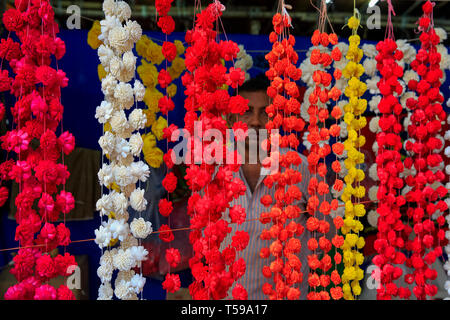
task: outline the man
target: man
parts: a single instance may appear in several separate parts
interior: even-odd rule
[[[246,221],[242,225],[231,224],[232,231],[224,242],[224,247],[230,244],[232,236],[236,230],[243,230],[249,232],[250,240],[247,248],[238,255],[246,260],[246,273],[238,282],[248,291],[248,300],[261,300],[269,298],[261,292],[263,284],[267,282],[273,284],[272,279],[264,278],[262,271],[263,265],[268,265],[274,258],[262,259],[259,255],[261,249],[270,245],[270,241],[260,239],[261,232],[268,227],[257,220],[263,212],[268,211],[260,202],[261,197],[267,194],[274,196],[275,187],[268,189],[263,182],[265,176],[258,155],[256,164],[249,163],[249,143],[248,138],[245,144],[245,160],[237,174],[240,179],[245,183],[247,190],[245,195],[232,202],[230,206],[239,205],[246,209],[247,216]],[[264,129],[268,118],[265,108],[271,103],[266,91],[269,83],[265,76],[259,76],[246,82],[239,89],[239,95],[249,100],[249,110],[243,115],[227,117],[228,123],[232,125],[237,121],[241,121],[247,124],[248,128],[257,130]],[[308,292],[308,285],[307,278],[309,271],[307,260],[307,255],[311,253],[307,248],[306,243],[313,235],[306,229],[299,239],[303,245],[300,254],[300,259],[302,263],[303,282],[298,287],[301,292],[300,299],[305,299]],[[308,195],[307,188],[309,184],[310,175],[308,169],[306,156],[300,155],[302,162],[298,169],[302,174],[302,181],[298,186],[302,193],[302,200],[293,204],[300,207],[301,211],[305,211]],[[296,222],[305,226],[308,215],[303,212]],[[286,153],[289,149],[281,149],[280,154]],[[330,228],[330,232],[334,233],[334,229]],[[229,295],[231,298],[231,289]]]

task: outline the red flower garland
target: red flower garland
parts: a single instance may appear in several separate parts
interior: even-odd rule
[[[404,239],[408,237],[412,230],[410,226],[402,222],[400,208],[407,202],[400,192],[404,185],[404,181],[400,176],[404,169],[400,153],[402,142],[399,134],[402,130],[402,126],[399,121],[399,116],[403,110],[398,98],[402,93],[403,89],[398,79],[403,76],[403,69],[396,63],[403,58],[403,53],[399,50],[393,38],[392,25],[388,23],[389,35],[384,41],[380,41],[376,46],[378,53],[376,57],[378,71],[380,72],[381,78],[377,85],[382,96],[378,108],[382,115],[379,121],[381,131],[376,136],[376,141],[378,145],[378,150],[376,158],[378,176],[380,181],[377,196],[378,201],[377,210],[379,215],[377,239],[374,243],[374,248],[378,253],[373,259],[373,263],[380,269],[371,275],[381,284],[377,291],[377,299],[381,300],[390,299],[394,297],[408,298],[412,294],[407,287],[398,287],[394,281],[400,278],[403,272],[401,268],[395,265],[403,264],[406,260],[406,255],[400,251],[405,249],[405,243]],[[392,9],[390,4],[389,9],[389,22]]]
[[[448,207],[445,201],[440,200],[435,204],[437,200],[446,196],[449,190],[442,186],[435,190],[430,185],[437,181],[442,182],[445,178],[445,174],[436,168],[444,161],[438,151],[442,146],[442,141],[435,136],[442,131],[441,121],[446,121],[446,114],[442,107],[445,98],[440,94],[439,89],[443,72],[440,68],[441,57],[436,48],[439,38],[435,32],[432,22],[432,15],[434,3],[427,1],[422,7],[424,13],[419,21],[420,39],[422,45],[410,67],[420,75],[420,81],[412,80],[408,83],[409,89],[417,92],[418,99],[411,98],[407,99],[407,107],[412,110],[411,123],[408,127],[409,136],[415,140],[406,144],[406,149],[413,155],[405,159],[404,166],[410,170],[413,166],[417,173],[406,178],[406,184],[412,188],[406,195],[406,200],[410,203],[416,203],[415,207],[409,208],[407,214],[414,224],[415,237],[406,243],[406,247],[412,251],[412,255],[406,261],[406,265],[413,268],[413,274],[405,274],[405,280],[408,284],[415,283],[413,292],[417,299],[424,300],[427,296],[432,297],[437,294],[437,286],[428,282],[437,278],[437,271],[431,268],[437,257],[442,256],[442,247],[438,244],[446,238],[443,229],[436,233],[436,226],[430,217],[437,211],[446,212]],[[438,226],[442,227],[445,222],[443,218],[438,220]]]
[[[31,0],[29,1],[15,1],[16,7],[6,11],[3,16],[3,23],[8,31],[15,32],[23,46],[10,39],[2,40],[0,44],[0,57],[9,61],[10,66],[15,75],[14,79],[9,78],[7,69],[0,71],[0,91],[10,91],[16,98],[16,104],[11,109],[17,127],[0,138],[3,147],[7,152],[14,151],[18,156],[17,161],[9,160],[2,164],[0,170],[2,180],[9,179],[16,181],[21,187],[15,201],[17,208],[16,216],[17,226],[15,239],[22,248],[13,259],[15,267],[10,271],[20,283],[9,288],[5,295],[5,299],[56,299],[61,300],[74,299],[73,293],[63,284],[57,290],[45,283],[51,278],[69,275],[68,268],[77,265],[73,256],[67,253],[53,257],[48,254],[59,246],[67,246],[70,242],[70,231],[61,222],[57,227],[54,223],[62,213],[67,215],[74,207],[74,199],[71,193],[57,190],[57,185],[64,185],[70,174],[65,165],[56,163],[62,153],[69,154],[74,149],[75,143],[74,137],[67,131],[57,137],[55,132],[62,118],[63,108],[60,101],[61,94],[60,89],[67,86],[68,80],[63,70],[50,68],[53,54],[56,60],[61,59],[65,52],[64,42],[55,35],[60,31],[54,19],[54,12],[48,0]],[[37,201],[37,207],[32,206]],[[28,246],[39,245],[32,248]]]
[[[270,283],[265,283],[262,289],[264,294],[269,296],[269,299],[284,299],[295,300],[299,298],[302,292],[295,286],[303,281],[303,275],[301,271],[302,264],[298,257],[301,247],[301,242],[294,237],[303,234],[304,227],[292,219],[300,217],[300,209],[292,203],[301,199],[302,194],[296,185],[302,181],[302,175],[296,168],[303,162],[295,151],[291,151],[284,155],[280,155],[276,152],[272,152],[272,130],[284,129],[285,135],[279,137],[279,147],[297,149],[299,141],[294,131],[300,134],[306,123],[299,117],[300,111],[300,104],[297,99],[299,95],[298,86],[294,83],[301,78],[301,70],[295,66],[298,60],[298,56],[293,47],[296,39],[291,35],[287,37],[287,29],[291,27],[288,15],[277,13],[273,18],[274,31],[270,35],[269,39],[273,43],[271,52],[265,56],[271,68],[265,74],[272,81],[267,93],[273,101],[266,109],[269,119],[266,126],[270,136],[268,143],[271,152],[266,165],[271,165],[272,161],[279,161],[280,170],[267,176],[263,183],[269,188],[275,187],[275,200],[269,195],[262,196],[261,203],[266,207],[271,207],[270,211],[261,215],[260,222],[264,224],[273,224],[262,232],[261,239],[274,241],[267,248],[263,248],[260,252],[260,258],[267,259],[273,257],[271,262],[263,267],[263,275],[267,278],[273,278],[275,285],[274,289]]]
[[[166,36],[166,41],[164,41],[162,48],[162,52],[165,58],[168,62],[172,62],[176,57],[177,53],[176,46],[172,43],[167,41],[167,36],[174,32],[175,24],[172,17],[168,16],[173,0],[155,0],[155,6],[159,15],[157,24]],[[171,274],[169,268],[169,273],[167,274],[163,283],[163,288],[169,292],[176,292],[180,287],[180,280],[178,274]],[[174,109],[175,105],[172,99],[166,95],[159,100],[158,106],[162,114],[167,116],[168,121],[168,112]],[[162,183],[163,186],[169,194],[174,192],[177,185],[177,179],[173,172],[168,172]],[[169,217],[169,225],[170,223],[170,215],[173,210],[173,202],[168,200],[169,195],[167,199],[161,199],[158,206],[161,215],[165,217]],[[180,256],[179,249],[170,248],[166,250],[166,259],[170,266],[174,268],[178,265],[181,259],[176,257]],[[168,87],[173,80],[167,70],[167,62],[166,67],[160,71],[158,77],[158,84],[164,89]],[[162,225],[160,228],[161,233],[159,235],[160,239],[165,242],[173,242],[174,236],[168,225]],[[178,127],[172,123],[168,128],[163,129],[164,134],[163,138],[170,142],[172,138],[172,133],[177,131]],[[168,170],[173,167],[170,159],[164,158]]]
[[[232,100],[244,110],[248,108],[247,101],[238,96],[231,98],[226,90],[218,90],[231,78],[232,86],[240,84],[242,70],[231,68],[228,74],[220,59],[227,61],[235,59],[238,51],[237,44],[230,41],[216,42],[217,33],[214,29],[214,24],[222,14],[222,7],[218,0],[196,15],[194,30],[187,31],[185,39],[189,46],[185,52],[187,72],[183,75],[182,80],[187,97],[185,101],[185,127],[190,135],[186,159],[199,164],[191,164],[187,169],[185,177],[188,185],[193,192],[188,202],[188,213],[191,225],[190,242],[193,246],[194,255],[189,261],[194,279],[188,290],[194,300],[207,299],[222,299],[227,297],[227,292],[245,271],[245,263],[242,258],[236,261],[236,252],[244,249],[249,242],[248,234],[242,231],[236,232],[231,245],[221,251],[221,244],[231,230],[223,216],[226,210],[230,209],[237,220],[245,219],[244,212],[237,207],[230,208],[229,203],[246,193],[244,183],[238,178],[233,178],[233,173],[239,170],[240,165],[228,164],[225,160],[226,152],[208,157],[204,156],[203,150],[216,146],[216,142],[199,141],[194,132],[194,121],[201,121],[201,137],[207,129],[219,129],[225,138],[227,126],[222,116],[235,111],[225,103]],[[237,284],[232,293],[234,299],[241,299],[246,296],[245,289]],[[215,163],[224,163],[221,167]],[[201,115],[196,114],[201,108]],[[200,143],[201,147],[193,147]]]

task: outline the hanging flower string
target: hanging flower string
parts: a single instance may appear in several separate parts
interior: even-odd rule
[[[19,184],[19,192],[15,199],[17,228],[14,239],[19,242],[19,247],[37,246],[28,248],[20,248],[17,255],[13,258],[14,266],[10,271],[19,282],[8,289],[4,296],[6,300],[72,300],[76,298],[66,285],[61,285],[57,289],[47,283],[50,279],[60,276],[66,277],[72,273],[76,265],[75,258],[68,253],[53,255],[52,251],[59,246],[66,246],[70,244],[70,232],[64,223],[55,225],[61,214],[66,215],[74,208],[75,202],[71,193],[63,190],[59,191],[58,186],[64,185],[70,175],[65,165],[57,162],[62,154],[70,154],[74,148],[75,142],[73,135],[66,131],[57,137],[55,132],[62,119],[61,88],[68,86],[68,80],[64,71],[54,69],[50,65],[63,57],[65,53],[65,43],[56,35],[60,30],[54,19],[54,11],[48,0],[33,1],[17,0],[14,8],[8,9],[3,15],[3,22],[7,30],[16,34],[22,46],[9,38],[1,41],[2,63],[4,57],[8,62],[16,78],[10,78],[7,70],[0,70],[0,91],[10,91],[16,98],[16,103],[11,109],[14,123],[17,127],[0,138],[4,150],[17,153],[17,160],[8,160],[1,165],[2,180],[10,179]]]
[[[187,31],[185,39],[188,46],[185,57],[187,71],[182,77],[186,95],[185,106],[185,132],[189,134],[185,160],[191,163],[187,168],[185,178],[189,187],[193,192],[189,199],[187,212],[189,216],[192,230],[189,237],[195,255],[188,261],[195,281],[188,287],[192,298],[196,300],[207,299],[223,299],[227,297],[227,292],[240,277],[245,273],[246,265],[243,258],[236,259],[237,252],[244,250],[249,243],[249,234],[244,231],[236,231],[231,244],[220,251],[221,244],[232,230],[224,215],[228,208],[233,222],[242,223],[245,219],[245,210],[239,206],[229,207],[230,202],[245,194],[246,187],[241,179],[233,177],[233,172],[238,172],[240,164],[231,164],[224,160],[226,144],[217,140],[203,141],[204,132],[213,128],[221,132],[222,138],[226,136],[227,125],[223,116],[229,114],[243,114],[248,108],[248,101],[238,95],[231,97],[223,88],[225,83],[235,89],[243,83],[245,75],[241,69],[232,67],[228,70],[222,63],[221,59],[228,61],[235,59],[239,50],[237,44],[231,41],[216,41],[217,33],[214,29],[214,24],[222,14],[224,7],[216,0],[195,16],[194,29]],[[240,284],[236,284],[232,291],[234,299],[246,298],[246,291]],[[235,162],[239,154],[235,150],[234,156]],[[179,285],[174,280],[173,286]]]
[[[361,184],[365,176],[364,171],[360,169],[360,165],[364,163],[364,154],[359,150],[365,143],[365,137],[360,135],[360,131],[366,126],[366,118],[362,115],[365,111],[367,107],[367,100],[361,98],[365,92],[367,88],[366,84],[360,81],[360,77],[364,74],[364,68],[360,62],[363,56],[363,51],[359,48],[360,38],[356,32],[361,22],[356,15],[356,8],[355,13],[349,20],[347,24],[352,31],[352,34],[349,39],[349,48],[346,56],[348,63],[342,72],[344,77],[348,80],[348,85],[345,89],[344,94],[350,100],[344,107],[344,120],[347,126],[348,137],[344,144],[345,149],[347,153],[347,158],[344,163],[347,170],[347,174],[344,179],[346,184],[343,193],[341,197],[345,204],[345,219],[341,231],[345,236],[344,244],[342,247],[343,253],[344,271],[342,277],[344,299],[348,300],[352,300],[361,293],[361,287],[359,283],[364,277],[364,273],[360,266],[364,261],[364,256],[360,251],[364,246],[365,242],[363,237],[358,234],[363,230],[363,226],[359,219],[365,215],[366,211],[364,205],[359,203],[365,195],[365,189]]]
[[[406,105],[412,112],[408,131],[409,135],[413,140],[406,144],[406,150],[411,153],[411,157],[407,157],[404,162],[405,167],[409,169],[414,167],[416,174],[412,174],[406,177],[406,183],[411,189],[406,195],[407,202],[412,204],[407,213],[413,224],[414,236],[406,244],[412,255],[406,259],[406,264],[413,268],[413,272],[405,275],[405,281],[409,284],[414,283],[413,292],[418,300],[424,300],[428,297],[432,298],[437,292],[437,285],[429,283],[437,278],[437,271],[431,267],[439,256],[443,254],[441,243],[445,238],[445,232],[441,229],[445,223],[445,218],[441,214],[437,219],[437,224],[432,220],[432,216],[437,211],[444,213],[448,210],[448,205],[442,198],[447,196],[448,190],[442,185],[435,189],[431,186],[436,182],[444,182],[446,177],[443,171],[439,167],[443,161],[439,150],[442,149],[442,142],[437,136],[442,130],[441,122],[446,120],[446,113],[441,106],[445,99],[439,91],[443,74],[440,65],[441,56],[436,47],[440,40],[434,29],[432,16],[434,3],[428,0],[422,7],[423,15],[419,20],[419,24],[421,47],[411,65],[412,69],[419,74],[419,81],[413,79],[408,82],[409,89],[417,93],[418,98],[409,98]]]
[[[330,275],[326,273],[333,267],[332,257],[328,254],[333,247],[338,248],[343,244],[343,237],[336,234],[331,241],[326,237],[330,229],[330,224],[325,218],[338,208],[338,199],[330,199],[330,189],[326,180],[327,170],[325,159],[332,151],[337,155],[342,155],[344,148],[343,143],[337,142],[331,147],[327,142],[331,136],[337,137],[339,130],[335,127],[331,130],[327,129],[326,122],[330,115],[328,108],[330,101],[338,102],[342,91],[332,84],[333,78],[338,81],[342,74],[340,69],[335,69],[333,75],[325,70],[335,61],[340,61],[342,57],[340,49],[336,46],[338,39],[337,34],[324,32],[325,22],[327,18],[325,1],[321,1],[320,14],[318,29],[314,31],[310,41],[315,48],[311,51],[310,60],[311,64],[317,68],[313,73],[314,89],[309,96],[309,106],[308,111],[309,121],[307,141],[312,144],[308,156],[308,169],[311,175],[308,187],[308,197],[307,209],[310,215],[306,223],[306,228],[314,235],[308,242],[308,248],[312,253],[308,255],[308,263],[310,270],[308,280],[310,291],[307,296],[308,300],[326,300],[342,298],[342,288],[336,285],[341,284],[341,278],[335,269]],[[337,121],[342,115],[342,111],[336,104],[332,109],[331,116]],[[343,187],[343,181],[337,178],[332,188],[339,193]],[[342,217],[338,216],[332,220],[338,230],[343,224]],[[335,264],[341,263],[342,257],[337,251],[333,259]],[[326,289],[332,281],[335,287],[330,290],[331,295]],[[326,52],[329,45],[335,46],[331,53]],[[324,218],[320,220],[319,213]],[[339,169],[335,166],[334,171]]]
[[[129,223],[128,206],[140,213],[146,209],[147,201],[144,197],[144,190],[136,187],[136,183],[147,181],[149,174],[149,167],[142,161],[135,162],[134,158],[139,157],[143,146],[143,140],[138,130],[144,129],[147,120],[143,111],[135,106],[144,99],[145,89],[140,80],[135,80],[132,87],[128,82],[135,78],[136,62],[132,49],[143,33],[139,23],[130,20],[132,10],[125,1],[104,0],[103,5],[105,19],[100,22],[102,31],[99,37],[103,44],[97,49],[100,61],[107,74],[102,80],[102,91],[105,97],[100,106],[97,107],[95,116],[105,129],[99,140],[99,144],[110,163],[103,163],[98,173],[100,184],[110,189],[108,194],[102,194],[96,205],[102,217],[107,217],[95,232],[96,237],[95,241],[103,251],[97,273],[101,281],[98,294],[98,300],[111,300],[114,295],[120,300],[137,300],[145,284],[145,278],[140,274],[136,274],[133,269],[140,266],[142,261],[146,259],[148,252],[139,244],[137,239],[145,239],[152,231],[151,223],[141,218],[135,218]],[[119,270],[115,276],[114,289],[111,282],[115,270]]]
[[[377,238],[374,243],[374,248],[377,252],[372,261],[379,268],[373,271],[372,276],[380,285],[377,289],[377,299],[382,300],[389,299],[393,297],[408,298],[411,294],[410,290],[406,287],[397,286],[396,281],[402,276],[403,272],[399,265],[405,264],[406,256],[402,251],[406,248],[404,239],[408,237],[412,230],[410,226],[404,223],[401,218],[401,207],[405,205],[406,199],[400,192],[404,185],[401,175],[404,170],[400,152],[402,145],[400,134],[402,127],[399,117],[403,110],[398,98],[404,90],[399,81],[403,74],[403,68],[397,64],[403,57],[403,53],[399,50],[391,32],[389,32],[389,37],[375,45],[378,53],[375,58],[377,62],[377,69],[380,73],[381,77],[378,83],[378,88],[382,96],[378,106],[381,116],[379,120],[380,131],[376,136],[378,147],[376,159],[379,184],[377,195],[378,202],[377,207],[377,213],[379,213]],[[389,1],[389,22],[393,8]],[[392,30],[392,25],[388,24],[387,30]]]
[[[177,48],[175,44],[167,41],[167,36],[173,32],[175,25],[173,18],[168,15],[173,0],[156,0],[155,4],[158,15],[158,25],[166,36],[166,41],[164,41],[162,48],[162,53],[166,61],[165,67],[160,72],[158,76],[158,83],[161,88],[165,90],[166,95],[161,97],[158,102],[158,107],[162,114],[167,117],[166,126],[163,131],[163,138],[167,140],[167,150],[168,148],[168,142],[173,142],[178,140],[177,135],[173,135],[174,132],[178,132],[178,127],[173,124],[167,126],[169,122],[169,112],[173,110],[175,106],[168,89],[172,80],[167,68],[167,62],[172,62],[177,56]],[[167,172],[165,177],[161,183],[167,192],[167,198],[160,199],[158,205],[160,214],[165,217],[169,217],[169,223],[161,226],[162,230],[169,228],[170,222],[170,215],[173,209],[173,204],[169,195],[175,191],[177,184],[177,177],[170,171],[173,166],[170,149],[168,152],[169,157],[165,157],[165,161]],[[180,287],[180,282],[179,275],[170,273],[170,268],[178,265],[181,259],[179,250],[170,246],[165,253],[166,260],[169,265],[169,271],[166,275],[165,280],[162,284],[163,288],[168,292],[175,293]],[[174,240],[173,233],[160,233],[159,236],[162,241],[170,243]]]
[[[302,194],[297,185],[301,182],[302,176],[299,170],[302,160],[294,150],[282,155],[278,153],[278,147],[296,150],[299,144],[296,132],[301,133],[305,125],[304,121],[299,117],[300,113],[299,91],[296,82],[301,76],[301,70],[294,65],[298,62],[298,56],[294,49],[295,39],[289,32],[292,23],[286,11],[276,13],[273,19],[274,31],[270,34],[269,39],[272,44],[272,51],[265,56],[271,68],[265,73],[271,83],[267,93],[272,102],[266,109],[269,119],[266,126],[270,136],[267,142],[269,155],[262,164],[269,167],[275,162],[281,166],[276,172],[271,172],[264,180],[264,184],[269,188],[275,187],[274,200],[270,195],[266,195],[261,198],[261,203],[271,210],[262,214],[260,218],[261,223],[266,224],[272,223],[271,227],[264,230],[260,236],[262,240],[271,240],[269,247],[261,249],[260,256],[264,259],[271,259],[270,263],[264,266],[262,270],[264,277],[273,279],[275,288],[268,282],[263,285],[262,290],[271,300],[280,299],[298,300],[302,292],[296,287],[304,280],[301,270],[302,265],[298,255],[301,249],[301,243],[297,237],[303,233],[304,227],[292,219],[300,217],[300,208],[293,203],[302,199]],[[281,136],[278,131],[281,127],[285,134]],[[283,10],[283,2],[279,2],[279,8]]]

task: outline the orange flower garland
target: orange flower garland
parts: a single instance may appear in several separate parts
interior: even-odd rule
[[[337,233],[331,242],[326,236],[330,229],[330,224],[325,217],[338,207],[337,199],[329,200],[330,188],[326,181],[327,169],[325,159],[332,151],[337,155],[342,155],[344,148],[343,143],[337,142],[331,147],[326,141],[332,136],[337,137],[340,131],[335,127],[331,130],[326,127],[325,121],[329,118],[330,114],[326,105],[331,100],[335,102],[340,98],[341,92],[336,86],[326,89],[332,85],[333,78],[340,79],[342,72],[337,68],[332,75],[318,68],[313,74],[313,79],[315,87],[309,98],[310,105],[308,111],[310,118],[308,129],[308,140],[311,144],[310,152],[308,156],[308,168],[312,176],[308,186],[309,199],[307,205],[307,209],[310,216],[307,221],[306,228],[315,235],[308,241],[308,249],[313,252],[308,257],[308,263],[311,271],[308,276],[308,282],[311,289],[307,296],[308,300],[328,300],[332,299],[339,300],[342,296],[342,288],[337,286],[341,281],[340,277],[336,270],[332,272],[331,276],[327,274],[333,265],[331,256],[328,254],[333,246],[340,247],[344,241]],[[338,41],[337,34],[324,32],[324,18],[310,40],[315,48],[311,51],[310,61],[312,65],[327,67],[331,65],[332,61],[338,61],[343,57],[337,46],[329,53],[318,45],[321,45],[326,48],[330,45],[336,45]],[[343,115],[337,104],[332,110],[331,115],[336,121]],[[343,188],[343,181],[337,178],[333,187],[337,192]],[[326,5],[323,0],[320,12],[322,18],[326,17]],[[338,217],[333,220],[337,229],[342,226],[342,218]],[[337,252],[334,257],[334,262],[339,264],[342,258]],[[335,286],[330,294],[326,289],[332,281]],[[335,172],[339,167],[336,160],[332,167]],[[318,249],[325,254],[320,257]],[[319,213],[323,215],[324,219],[319,219]],[[319,101],[326,107],[319,107]]]
[[[264,182],[268,188],[275,187],[275,200],[268,195],[261,197],[261,203],[267,207],[273,205],[269,212],[263,213],[260,220],[263,224],[273,223],[271,227],[262,232],[261,239],[273,241],[268,248],[263,248],[260,253],[261,258],[268,260],[271,256],[275,259],[263,267],[263,275],[267,278],[274,278],[275,288],[268,282],[263,285],[263,293],[272,300],[286,298],[290,300],[299,299],[301,291],[295,286],[303,281],[301,270],[302,265],[298,255],[301,249],[301,242],[294,237],[303,234],[304,227],[292,219],[300,217],[300,209],[292,203],[301,199],[302,194],[297,185],[302,179],[301,173],[295,169],[301,164],[301,157],[294,151],[290,151],[284,155],[272,150],[268,150],[271,162],[279,160],[280,170],[267,176]],[[265,73],[271,82],[267,92],[272,102],[266,109],[269,119],[266,127],[271,138],[275,136],[279,137],[279,147],[297,149],[299,142],[297,136],[293,131],[299,132],[303,130],[305,123],[299,116],[300,112],[299,91],[295,82],[301,78],[301,70],[294,66],[298,60],[298,56],[294,49],[295,39],[292,35],[288,35],[290,24],[290,19],[287,13],[278,13],[272,18],[275,31],[270,34],[270,40],[273,44],[272,51],[265,56],[271,68]],[[285,135],[281,136],[271,131],[281,128],[285,131]],[[269,143],[273,143],[272,138]]]

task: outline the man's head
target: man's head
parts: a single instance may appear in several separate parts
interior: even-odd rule
[[[229,115],[227,120],[231,126],[237,121],[241,121],[247,124],[249,129],[254,129],[258,133],[260,129],[265,129],[265,125],[268,119],[268,116],[265,109],[270,103],[270,99],[266,92],[270,84],[270,83],[264,74],[262,74],[245,82],[242,86],[238,88],[238,94],[244,98],[249,100],[248,109],[243,115]],[[246,141],[246,147],[248,147],[248,141]]]
[[[236,121],[241,121],[247,125],[249,129],[249,135],[245,141],[245,161],[248,162],[249,152],[251,150],[255,150],[256,152],[255,156],[259,159],[259,142],[259,130],[263,130],[268,120],[268,116],[265,109],[270,103],[269,97],[266,93],[270,83],[264,74],[262,74],[245,82],[242,86],[238,88],[237,93],[241,96],[249,101],[248,106],[248,110],[242,115],[229,114],[227,118],[228,123],[231,127]]]

